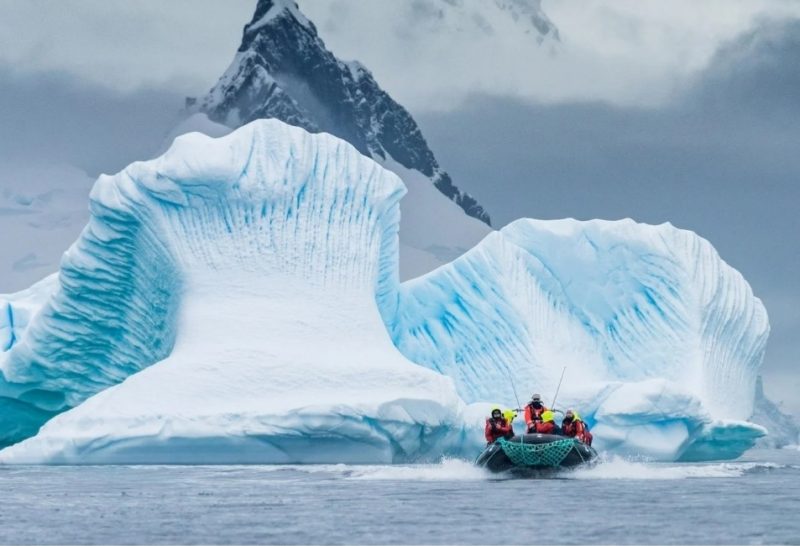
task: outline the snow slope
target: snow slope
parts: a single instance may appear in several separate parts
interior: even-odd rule
[[[47,462],[243,462],[400,461],[441,454],[448,436],[459,430],[460,402],[448,378],[407,361],[391,343],[375,303],[396,291],[398,202],[405,189],[398,178],[330,135],[313,135],[273,120],[256,122],[217,140],[194,133],[179,138],[165,156],[151,162],[135,163],[114,177],[101,176],[92,192],[92,216],[88,227],[64,259],[58,292],[46,303],[2,362],[4,400],[27,404],[24,410],[7,405],[3,412],[31,416],[58,403],[78,407],[51,420],[37,436],[4,452],[4,460]]]
[[[39,434],[0,453],[0,462],[384,462],[431,459],[446,453],[474,456],[482,441],[482,421],[489,402],[517,406],[515,389],[525,401],[532,391],[553,393],[564,365],[568,368],[557,407],[575,406],[593,427],[598,447],[667,461],[735,457],[764,435],[764,428],[745,421],[752,415],[757,376],[769,329],[766,312],[741,275],[723,262],[709,243],[689,231],[630,222],[520,220],[496,232],[449,265],[402,284],[398,283],[398,202],[406,190],[399,178],[344,142],[326,134],[312,135],[274,120],[259,120],[216,140],[196,133],[182,136],[164,156],[100,178],[92,191],[91,222],[64,258],[56,292],[51,279],[31,293],[2,298],[13,319],[0,324],[8,349],[0,357],[3,444],[26,438],[55,413],[74,407],[48,422]]]

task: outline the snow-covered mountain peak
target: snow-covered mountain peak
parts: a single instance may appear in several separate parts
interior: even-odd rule
[[[245,37],[256,32],[262,27],[266,25],[271,24],[276,20],[283,17],[292,18],[303,26],[310,28],[314,25],[300,12],[296,3],[292,0],[259,0],[252,21],[244,27],[244,31]]]
[[[275,118],[313,132],[327,132],[348,141],[362,153],[383,163],[391,161],[408,170],[417,171],[429,179],[441,193],[461,207],[469,215],[489,225],[489,216],[473,197],[457,188],[449,176],[439,165],[412,116],[380,87],[369,70],[356,61],[343,62],[327,49],[316,28],[299,10],[292,0],[261,0],[258,4],[252,21],[245,26],[241,44],[233,61],[219,81],[199,103],[198,108],[212,120],[234,128],[260,118]]]

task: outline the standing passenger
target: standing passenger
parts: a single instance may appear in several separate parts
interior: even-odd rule
[[[549,410],[545,410],[541,416],[541,420],[535,422],[535,432],[543,434],[553,434],[560,435],[562,430],[555,424],[554,419],[555,413]]]
[[[542,404],[542,403],[540,394],[534,394],[530,403],[525,408],[524,414],[528,433],[535,432],[536,427],[536,423],[541,421],[543,413],[549,409]]]

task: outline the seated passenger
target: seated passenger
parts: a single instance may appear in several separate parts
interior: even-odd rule
[[[517,410],[512,409],[508,409],[503,412],[503,416],[508,422],[512,424],[518,413]]]
[[[548,410],[541,413],[541,420],[535,422],[534,429],[536,433],[547,434],[553,434],[560,435],[562,430],[555,424],[554,419],[555,415],[553,411]]]
[[[565,436],[573,437],[590,446],[592,441],[592,436],[585,424],[577,413],[572,410],[568,410],[562,422],[562,431]]]
[[[535,425],[542,420],[542,414],[549,409],[543,405],[539,394],[534,394],[530,403],[525,408],[524,414],[528,432],[535,432]]]
[[[513,427],[510,421],[504,417],[500,408],[493,408],[490,418],[486,419],[485,432],[485,437],[488,444],[491,444],[502,438],[510,439],[514,434]]]

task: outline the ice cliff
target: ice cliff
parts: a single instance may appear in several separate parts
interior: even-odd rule
[[[710,243],[691,232],[677,229],[668,224],[653,226],[626,221],[539,221],[524,218],[485,238],[478,246],[454,262],[401,287],[396,310],[389,311],[387,320],[397,347],[412,360],[454,378],[460,395],[469,403],[494,398],[515,401],[514,387],[528,398],[531,392],[554,393],[564,365],[567,371],[558,406],[577,405],[594,428],[599,446],[663,459],[704,458],[747,445],[763,434],[763,428],[743,422],[752,415],[756,381],[769,329],[766,312],[741,275],[722,261]]]
[[[398,203],[405,190],[397,177],[331,135],[313,135],[273,120],[256,122],[218,140],[197,134],[180,137],[167,154],[155,161],[133,164],[117,175],[100,177],[91,194],[91,222],[63,260],[59,287],[35,316],[2,361],[4,418],[31,421],[77,405],[48,423],[38,436],[7,451],[4,459],[56,462],[399,461],[442,452],[441,441],[459,428],[460,403],[450,379],[407,361],[395,348],[380,318],[377,303],[396,291]],[[20,431],[5,429],[4,443],[20,440]]]
[[[116,176],[101,176],[91,194],[91,221],[63,259],[61,273],[34,291],[0,298],[7,312],[0,327],[5,352],[0,355],[0,437],[5,445],[28,439],[1,452],[0,462],[390,462],[431,459],[447,453],[473,457],[482,442],[481,414],[489,401],[515,406],[514,387],[526,399],[534,389],[550,396],[564,365],[568,369],[557,406],[575,405],[592,425],[600,448],[663,459],[698,459],[735,456],[764,434],[761,427],[748,423],[768,329],[766,313],[742,277],[723,262],[707,241],[669,225],[647,226],[632,222],[518,221],[487,237],[463,257],[418,279],[398,283],[398,203],[405,190],[399,178],[333,136],[309,133],[274,120],[259,120],[216,140],[196,133],[180,137],[161,159],[133,164]]]

